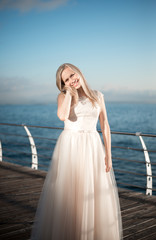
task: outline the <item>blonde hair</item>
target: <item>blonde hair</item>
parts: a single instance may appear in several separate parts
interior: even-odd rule
[[[63,80],[62,79],[62,73],[64,69],[68,67],[70,68],[76,73],[80,76],[81,80],[81,85],[84,91],[84,92],[89,99],[92,103],[94,106],[95,102],[99,102],[99,99],[96,93],[94,92],[96,91],[91,90],[88,85],[85,79],[85,78],[79,68],[78,68],[72,64],[68,63],[65,63],[61,65],[58,69],[56,73],[56,84],[58,88],[61,92],[65,92],[64,88],[65,84]],[[77,98],[75,95],[75,102],[77,102]]]

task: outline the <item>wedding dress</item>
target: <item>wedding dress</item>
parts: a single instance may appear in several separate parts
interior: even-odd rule
[[[85,97],[81,97],[79,100],[77,105],[71,110],[69,118],[64,123],[64,129],[58,139],[54,150],[50,167],[46,177],[36,213],[31,239],[34,240],[117,240],[122,239],[122,227],[120,207],[117,188],[113,170],[113,167],[108,174],[105,170],[105,149],[100,136],[96,129],[96,127],[100,111],[99,103],[93,106],[89,99]],[[103,93],[97,92],[98,96]]]

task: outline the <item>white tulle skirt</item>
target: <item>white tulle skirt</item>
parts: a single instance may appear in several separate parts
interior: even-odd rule
[[[105,163],[104,159],[105,155],[105,149],[98,132],[75,132],[67,130],[64,130],[58,139],[53,155],[50,168],[47,174],[39,202],[35,218],[31,239],[34,240],[117,240],[122,239],[122,226],[120,208],[118,194],[113,169],[107,174],[105,170]]]

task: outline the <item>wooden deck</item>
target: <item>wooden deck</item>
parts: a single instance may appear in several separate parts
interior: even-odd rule
[[[10,239],[8,240],[17,239],[23,240],[30,239],[30,235],[38,201],[42,187],[46,174],[46,172],[33,170],[29,168],[3,162],[1,162],[0,165],[0,239],[3,240]],[[124,240],[146,240],[144,239],[152,240],[156,239],[156,196],[146,196],[141,193],[134,192],[123,189],[119,189],[119,194],[122,214],[123,228],[123,235]]]

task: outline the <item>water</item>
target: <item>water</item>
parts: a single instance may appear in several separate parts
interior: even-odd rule
[[[107,103],[106,105],[108,118],[111,130],[111,131],[132,132],[138,132],[156,134],[156,105],[154,104],[116,103]],[[146,168],[144,163],[139,163],[145,161],[143,152],[115,148],[114,146],[132,147],[137,148],[143,148],[138,137],[112,134],[112,145],[113,167],[115,171],[115,175],[117,182],[123,182],[129,184],[138,185],[144,187],[146,186],[146,176],[138,176],[127,173],[117,172],[116,169],[129,171],[137,173],[146,174]],[[63,122],[60,121],[57,116],[57,107],[56,103],[46,105],[4,105],[0,106],[0,123],[11,123],[42,126],[63,127]],[[4,126],[0,125],[0,136],[2,144],[3,154],[4,158],[6,157],[5,161],[8,161],[16,163],[27,166],[31,166],[31,151],[29,141],[26,135],[26,133],[23,127],[18,127]],[[39,164],[47,166],[40,166],[40,169],[47,170],[48,168],[56,141],[62,130],[56,130],[36,128],[29,128],[37,146],[37,151],[39,158]],[[144,140],[148,149],[156,150],[156,138],[151,138],[143,137]],[[151,162],[156,164],[156,153],[149,153]],[[138,163],[125,161],[117,159],[118,158],[136,160],[140,162]],[[152,165],[152,171],[153,175],[156,175],[156,166]],[[156,181],[153,177],[153,187],[156,188]],[[145,190],[140,190],[134,187],[129,187],[132,189],[145,192]],[[13,136],[3,134],[4,132],[12,135]],[[97,128],[100,129],[99,121]],[[36,138],[41,136],[43,139]]]

